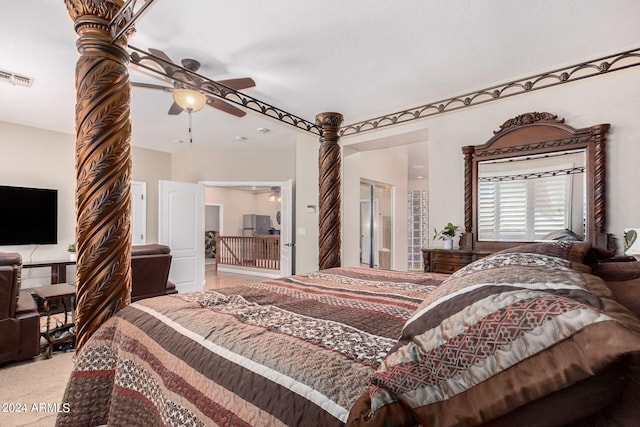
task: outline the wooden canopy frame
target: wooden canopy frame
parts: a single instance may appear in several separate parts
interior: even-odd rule
[[[64,0],[78,36],[77,48],[80,55],[76,69],[76,241],[77,252],[76,289],[78,306],[77,313],[77,350],[110,315],[129,303],[130,277],[129,193],[131,162],[130,86],[128,67],[131,56],[127,52],[127,39],[133,34],[135,21],[155,0],[144,0],[136,12],[136,0]],[[223,90],[214,83],[204,88],[214,95],[233,102],[241,102],[245,107],[320,136],[319,161],[319,268],[323,269],[340,266],[340,137],[365,132],[516,95],[640,65],[640,48],[547,72],[462,95],[342,127],[343,115],[333,112],[317,114],[314,125],[291,114],[235,91]]]

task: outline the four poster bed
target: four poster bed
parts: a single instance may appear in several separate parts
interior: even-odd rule
[[[614,262],[605,230],[605,136],[608,125],[575,130],[535,112],[508,121],[487,145],[509,151],[529,144],[532,154],[540,154],[538,143],[551,153],[558,141],[576,140],[585,152],[584,240],[531,243],[491,241],[479,234],[475,150],[465,147],[465,232],[461,244],[466,251],[482,250],[490,255],[464,266],[451,275],[394,272],[340,267],[340,149],[337,143],[341,134],[400,123],[407,117],[422,118],[422,112],[404,112],[341,129],[342,117],[339,113],[320,113],[313,124],[202,77],[177,82],[319,135],[319,271],[241,287],[158,297],[130,304],[129,180],[130,176],[129,62],[141,57],[127,53],[127,39],[137,16],[128,0],[64,0],[78,35],[76,127],[77,297],[77,359],[63,399],[71,411],[57,415],[58,426],[212,425],[387,426],[551,426],[637,426],[640,419],[640,323],[638,309],[639,262]],[[490,94],[491,101],[499,99],[501,90],[493,89],[434,107],[438,113],[459,102],[467,106]],[[561,72],[557,85],[573,79],[571,72]],[[594,67],[611,73],[613,61]],[[537,83],[522,83],[523,94]],[[145,54],[146,60],[167,61]]]
[[[494,242],[493,253],[449,275],[338,267],[239,287],[159,297],[140,301],[123,308],[97,330],[80,350],[64,396],[72,411],[59,414],[56,425],[158,425],[439,426],[637,426],[640,419],[640,262],[620,262],[608,249],[604,229],[604,147],[607,125],[576,130],[548,115],[533,113],[506,123],[489,145],[496,148],[507,142],[511,152],[521,146],[552,147],[572,141],[585,149],[587,189],[585,240],[566,239],[540,242]],[[465,234],[462,243],[486,248],[487,242]],[[478,175],[472,161],[469,176]]]

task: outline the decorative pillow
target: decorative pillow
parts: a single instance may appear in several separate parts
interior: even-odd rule
[[[640,319],[640,278],[623,281],[613,281],[605,282],[607,286],[611,289],[614,295],[615,299],[635,314]]]
[[[571,242],[526,245],[494,254],[468,265],[453,275],[425,299],[405,325],[402,335],[371,379],[369,391],[370,411],[367,416],[372,418],[404,408],[408,413],[405,418],[427,425],[447,426],[476,425],[499,417],[530,402],[565,388],[594,375],[625,355],[640,351],[640,321],[611,298],[611,292],[598,277],[573,269],[590,245],[576,246]],[[585,415],[577,410],[577,417]]]
[[[635,279],[640,279],[640,262],[634,261],[630,261],[626,262],[602,262],[593,267],[593,274],[601,278],[606,282],[611,281],[623,281]]]
[[[559,230],[551,232],[544,236],[541,240],[548,241],[582,241],[583,239],[581,238],[570,229],[562,229],[564,230]]]

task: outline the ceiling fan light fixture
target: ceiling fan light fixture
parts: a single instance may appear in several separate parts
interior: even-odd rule
[[[175,89],[172,93],[174,101],[182,108],[186,111],[194,112],[202,109],[206,104],[206,99],[205,95],[200,92],[194,90],[188,89]]]

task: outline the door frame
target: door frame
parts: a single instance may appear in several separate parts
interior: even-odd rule
[[[147,183],[144,181],[138,181],[132,180],[130,184],[131,190],[131,235],[132,245],[145,245],[147,240],[147,226],[146,222],[147,210]],[[141,198],[139,203],[135,203],[133,199],[140,195]],[[142,233],[140,239],[137,238],[138,233]],[[136,224],[139,224],[140,229],[136,229]]]
[[[282,188],[284,186],[290,186],[291,190],[291,208],[287,213],[283,208],[283,201],[280,202],[280,209],[282,222],[287,219],[291,231],[290,236],[291,242],[289,258],[289,263],[291,267],[291,273],[295,273],[295,236],[293,232],[294,228],[293,217],[294,196],[293,195],[293,184],[292,180],[287,180],[285,181],[199,181],[198,183],[203,185],[205,187],[248,187],[255,186],[270,187],[277,186]],[[253,272],[242,272],[245,274],[249,274],[258,276],[273,277],[280,277],[280,275],[274,275],[269,273]],[[289,243],[281,240],[281,245]],[[218,266],[219,271],[225,271],[223,270]],[[283,263],[281,257],[281,266]]]
[[[384,247],[383,240],[383,226],[380,212],[383,210],[381,198],[376,197],[376,190],[382,189],[388,187],[390,193],[389,198],[391,218],[391,225],[390,229],[391,235],[391,249],[391,256],[389,269],[393,271],[395,264],[395,252],[396,234],[395,227],[396,217],[395,213],[396,207],[396,189],[395,185],[364,178],[360,178],[360,186],[365,185],[369,186],[370,191],[369,196],[369,200],[371,211],[370,223],[371,237],[370,248],[372,252],[370,256],[369,266],[375,268],[380,268],[380,249]],[[360,207],[367,199],[360,199]],[[359,228],[361,236],[362,234],[362,223]]]

